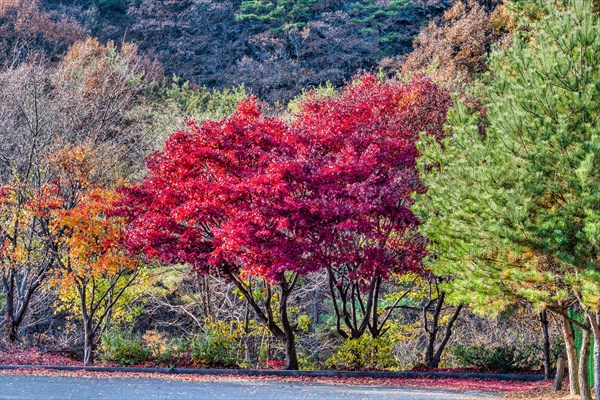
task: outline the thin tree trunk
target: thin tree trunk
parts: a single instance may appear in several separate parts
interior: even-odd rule
[[[595,335],[594,338],[594,375],[593,373],[594,379],[594,392],[597,400],[600,400],[600,336]]]
[[[549,325],[547,315],[547,311],[545,310],[540,313],[540,320],[542,328],[543,336],[543,341],[544,363],[544,371],[545,379],[550,379],[551,375],[551,365],[549,329]]]
[[[342,318],[342,312],[338,305],[336,294],[335,285],[338,283],[335,279],[334,273],[331,266],[327,266],[327,272],[329,288],[334,310],[336,315],[336,329],[339,335],[346,339],[348,338],[348,334],[343,330],[341,326]],[[342,304],[344,304],[343,299],[342,300]]]
[[[593,362],[594,391],[597,400],[600,400],[600,312],[586,312],[592,330],[594,347]]]
[[[579,383],[581,400],[592,400],[589,377],[589,368],[590,346],[590,331],[583,329],[582,332],[582,341],[580,354],[579,359],[578,381]]]
[[[562,329],[567,357],[568,369],[569,383],[570,395],[575,396],[580,394],[578,382],[578,363],[577,354],[574,342],[574,333],[569,318],[562,316]]]
[[[92,365],[94,362],[94,333],[91,320],[87,319],[84,323],[84,365]]]
[[[3,276],[3,283],[4,289],[6,293],[5,300],[5,307],[4,328],[5,336],[10,343],[15,343],[18,338],[18,330],[15,324],[15,290],[14,277],[12,273],[9,273],[8,277]]]
[[[430,328],[428,321],[428,309],[434,301],[430,299],[424,306],[422,310],[423,314],[423,323],[424,329],[427,335],[427,343],[424,356],[425,360],[425,365],[430,366],[433,357],[435,340],[437,336],[437,321],[441,310],[439,298],[438,296],[432,322],[432,326]]]
[[[18,329],[15,325],[12,319],[8,316],[5,325],[5,336],[11,344],[12,343],[16,343],[18,339]]]
[[[557,364],[556,373],[553,385],[553,391],[557,392],[561,390],[562,388],[564,378],[565,366],[566,352],[564,349],[559,355],[557,359]]]
[[[280,313],[284,335],[284,344],[286,356],[286,370],[298,370],[299,368],[298,359],[296,349],[294,332],[289,320],[287,303],[291,288],[284,282],[281,287]]]
[[[430,366],[434,368],[438,368],[441,361],[441,357],[446,346],[447,345],[452,334],[452,329],[454,324],[458,318],[463,306],[459,305],[456,309],[453,315],[447,324],[444,337],[431,361],[431,365]]]

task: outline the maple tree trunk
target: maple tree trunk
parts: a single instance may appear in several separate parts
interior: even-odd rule
[[[14,343],[17,341],[18,337],[18,331],[16,327],[11,323],[9,323],[7,327],[6,337],[8,338],[9,342]]]
[[[265,307],[265,312],[257,303],[252,294],[236,276],[229,270],[225,270],[247,301],[247,304],[251,306],[261,321],[273,335],[279,340],[283,342],[286,354],[286,369],[293,370],[298,370],[299,368],[293,328],[289,322],[288,309],[288,301],[290,294],[294,287],[297,277],[289,285],[283,277],[283,279],[280,285],[281,291],[281,296],[279,306],[281,321],[281,329],[276,322],[271,307],[271,289],[267,282],[267,295]]]
[[[425,365],[430,368],[435,368],[438,366],[434,366],[433,356],[434,348],[434,344],[436,336],[436,331],[435,329],[431,331],[433,332],[428,333],[428,337],[427,344],[425,352]]]
[[[455,310],[446,327],[444,335],[436,351],[435,344],[438,338],[438,334],[440,330],[439,320],[442,312],[445,299],[445,292],[441,292],[436,300],[431,300],[423,307],[424,328],[427,335],[427,344],[424,356],[425,365],[429,368],[438,368],[441,361],[441,357],[452,334],[452,329],[463,307],[461,304]],[[428,309],[433,301],[435,301],[435,307],[430,328],[428,321]]]
[[[30,285],[26,285],[21,281],[22,285],[26,287],[23,293],[18,293],[16,274],[12,269],[8,274],[2,276],[2,284],[6,293],[5,302],[6,302],[5,309],[4,328],[5,336],[12,344],[19,340],[19,329],[25,317],[30,305],[32,299],[37,290],[40,286],[40,280]],[[16,302],[15,296],[19,296],[19,302]]]
[[[15,343],[18,339],[18,328],[14,320],[14,312],[7,310],[4,327],[5,336],[10,343]]]
[[[437,337],[437,333],[439,329],[438,323],[440,314],[441,312],[445,294],[441,293],[438,297],[435,304],[436,304],[433,316],[431,323],[431,327],[429,327],[427,322],[428,318],[428,312],[427,310],[431,304],[435,300],[431,299],[423,309],[424,326],[427,333],[428,339],[426,348],[425,353],[425,365],[428,367],[434,367],[433,359],[435,342]]]
[[[579,395],[578,374],[578,363],[577,354],[574,341],[574,333],[569,318],[562,316],[562,330],[567,358],[569,382],[570,393],[572,396]]]
[[[589,370],[590,344],[590,331],[583,328],[582,333],[582,338],[581,349],[579,357],[578,384],[579,382],[581,400],[592,400],[589,377]]]
[[[284,336],[283,338],[286,356],[286,370],[298,370],[299,368],[298,360],[295,342],[295,337],[293,329],[289,321],[288,310],[287,304],[290,291],[286,283],[281,285],[280,312]]]
[[[94,362],[94,353],[93,355],[94,347],[94,331],[93,333],[92,323],[91,319],[87,319],[89,320],[84,321],[84,365],[92,365]]]
[[[549,329],[549,325],[547,315],[547,311],[545,310],[540,313],[540,322],[541,322],[544,341],[543,340],[544,363],[544,371],[545,379],[550,379],[551,375],[551,355],[550,348]]]

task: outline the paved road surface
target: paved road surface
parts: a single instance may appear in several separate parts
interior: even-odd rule
[[[424,389],[413,389],[367,386],[352,386],[300,383],[290,383],[267,381],[225,381],[203,382],[186,382],[155,379],[100,379],[36,376],[0,375],[0,400],[154,400],[210,400],[217,399],[240,400],[386,400],[471,400],[495,397],[489,393],[448,391]]]

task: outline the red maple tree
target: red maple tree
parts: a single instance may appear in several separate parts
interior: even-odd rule
[[[150,173],[140,186],[126,190],[122,211],[132,219],[129,228],[129,245],[132,250],[141,252],[167,263],[188,263],[200,274],[210,273],[224,276],[233,282],[271,333],[286,345],[287,368],[298,369],[293,330],[287,314],[287,301],[297,282],[299,269],[295,263],[302,249],[294,250],[292,241],[286,241],[282,222],[272,217],[277,215],[264,211],[278,202],[285,191],[284,182],[274,165],[290,156],[287,142],[289,127],[279,119],[263,117],[254,98],[242,102],[234,115],[222,121],[202,123],[201,127],[190,121],[187,130],[178,132],[170,137],[163,152],[156,153],[148,162]],[[279,301],[279,319],[274,311],[274,302]]]
[[[166,263],[189,263],[199,272],[223,275],[233,282],[272,334],[285,344],[287,369],[298,369],[293,326],[288,315],[288,300],[300,276],[326,268],[338,294],[332,289],[334,299],[353,285],[370,291],[367,308],[375,310],[363,313],[365,321],[357,330],[382,328],[377,319],[376,302],[381,281],[393,274],[416,271],[425,252],[423,238],[416,233],[417,220],[410,211],[412,193],[424,190],[417,173],[415,159],[418,155],[415,145],[420,130],[439,136],[449,100],[446,94],[425,78],[417,78],[410,83],[379,82],[372,76],[365,76],[346,88],[339,96],[328,98],[313,96],[302,102],[300,113],[293,123],[261,115],[260,107],[254,99],[245,100],[234,115],[225,120],[198,125],[190,123],[187,130],[175,133],[168,141],[164,151],[156,153],[148,162],[149,174],[139,186],[126,189],[121,211],[131,219],[128,231],[130,249],[158,258]],[[335,300],[338,319],[344,319]],[[274,312],[274,303],[278,302],[278,313]],[[352,301],[347,295],[341,303]]]
[[[445,116],[451,102],[449,94],[424,77],[416,76],[409,82],[392,81],[381,83],[374,77],[369,75],[348,86],[338,97],[326,98],[316,96],[310,97],[302,104],[298,120],[294,123],[297,172],[293,179],[304,190],[303,203],[311,213],[310,221],[315,221],[310,231],[319,249],[313,253],[318,256],[320,265],[328,271],[330,293],[337,318],[337,330],[344,337],[359,337],[368,329],[374,338],[382,333],[395,305],[379,310],[382,282],[398,275],[421,272],[421,262],[426,253],[426,241],[417,231],[419,222],[411,210],[413,194],[426,190],[419,178],[415,161],[419,155],[416,145],[421,132],[438,137],[442,135]]]

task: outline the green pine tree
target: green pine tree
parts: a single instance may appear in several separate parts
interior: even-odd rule
[[[391,29],[389,27],[394,25],[390,21],[401,19],[402,13],[412,7],[416,7],[411,0],[393,0],[386,2],[382,2],[374,0],[358,0],[351,3],[350,13],[353,17],[353,21],[360,27],[361,34],[368,37],[372,37],[379,42],[381,49],[380,53],[384,56],[392,55],[397,53],[398,46],[410,45],[414,38]]]
[[[600,341],[600,226],[600,24],[589,0],[544,3],[544,16],[527,35],[516,37],[512,48],[492,54],[483,92],[486,116],[482,117],[459,102],[449,117],[449,135],[440,144],[428,139],[423,146],[422,172],[430,191],[420,200],[421,214],[426,220],[424,231],[433,242],[432,249],[435,255],[432,266],[436,273],[454,277],[450,283],[455,301],[467,302],[483,313],[497,313],[519,302],[526,302],[561,313],[575,300],[588,312],[598,348]],[[595,368],[599,369],[600,357]]]
[[[277,32],[289,28],[294,27],[299,29],[304,27],[308,21],[314,18],[313,7],[319,0],[242,0],[239,12],[236,18],[240,20],[260,22],[270,25],[272,30]]]

